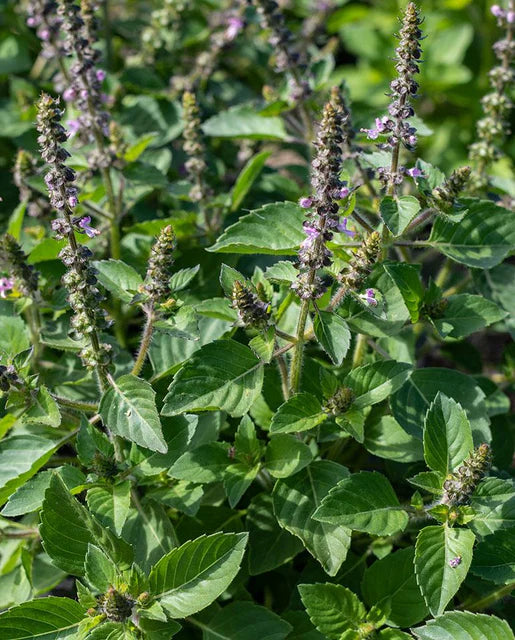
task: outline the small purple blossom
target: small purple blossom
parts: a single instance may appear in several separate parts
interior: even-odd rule
[[[375,293],[373,289],[370,288],[366,289],[366,290],[364,298],[368,305],[374,307],[376,307],[378,303],[375,297]]]
[[[389,120],[388,116],[383,116],[383,117],[375,119],[375,128],[369,129],[361,129],[361,131],[367,133],[367,138],[374,140],[382,133],[387,132],[389,129],[388,124]]]
[[[90,216],[84,216],[79,222],[79,227],[84,230],[84,231],[88,237],[92,238],[100,234],[100,231],[90,226],[91,218]]]
[[[512,25],[515,21],[515,11],[508,11],[506,15],[507,22]]]
[[[415,178],[423,177],[424,175],[423,171],[419,168],[418,167],[414,167],[409,169],[408,169],[406,173],[411,177],[417,179]]]
[[[75,208],[78,204],[78,199],[76,195],[73,195],[68,198],[68,203],[71,208]]]
[[[30,27],[35,27],[37,24],[37,22],[35,18],[31,16],[32,17],[27,18],[26,24]]]
[[[63,98],[66,102],[70,102],[76,99],[76,93],[74,89],[70,87],[70,88],[65,89],[63,93]]]
[[[493,16],[497,17],[498,18],[503,17],[504,13],[503,9],[498,5],[492,5],[491,9],[490,10]]]
[[[80,130],[81,126],[80,121],[77,119],[67,120],[67,126],[69,131],[69,135],[70,137],[74,135]]]
[[[3,277],[1,278],[0,279],[0,297],[2,298],[6,298],[6,295],[8,291],[12,290],[14,286],[14,282],[11,278]]]
[[[449,566],[454,569],[458,567],[461,563],[462,559],[462,557],[458,555],[450,560],[449,562]]]
[[[349,219],[350,218],[347,217],[343,218],[342,222],[338,224],[337,229],[338,231],[343,233],[347,235],[348,237],[353,238],[356,234],[356,232],[349,229],[347,227]]]
[[[46,42],[50,40],[50,35],[51,35],[49,30],[45,28],[38,30],[38,35],[42,41]]]
[[[347,197],[349,195],[350,191],[348,187],[343,187],[338,193],[338,197],[339,199],[343,199]]]
[[[304,197],[299,200],[299,205],[303,208],[309,208],[312,206],[313,202],[312,198],[308,197]]]
[[[241,30],[244,26],[244,21],[240,17],[236,16],[230,16],[227,21],[227,28],[225,32],[225,36],[228,41],[231,41],[235,39]]]
[[[106,73],[104,70],[100,69],[99,68],[96,72],[96,78],[99,82],[103,82],[104,81],[106,77]]]

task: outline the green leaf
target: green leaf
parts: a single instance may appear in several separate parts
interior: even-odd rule
[[[169,280],[169,284],[171,291],[176,292],[183,290],[195,277],[200,269],[200,265],[195,265],[197,266],[182,269],[173,274]]]
[[[431,469],[440,473],[445,477],[461,464],[466,457],[472,452],[473,448],[472,432],[466,414],[459,404],[439,391],[427,412],[424,424],[424,455],[426,462]]]
[[[350,344],[351,335],[348,327],[345,321],[341,317],[334,313],[322,311],[318,311],[315,316],[313,325],[315,336],[324,350],[329,356],[334,365],[340,366],[348,351]]]
[[[475,539],[473,532],[467,529],[450,528],[446,525],[440,526],[424,527],[418,534],[416,543],[415,566],[417,581],[426,602],[431,612],[435,616],[441,615],[450,601],[456,593],[467,574],[472,560],[472,551]],[[457,558],[461,559],[455,568],[449,563]]]
[[[317,520],[341,525],[351,529],[365,532],[375,535],[390,535],[404,529],[408,522],[408,514],[401,508],[397,497],[390,483],[385,476],[376,472],[361,471],[339,482],[323,500],[313,517]]]
[[[496,617],[483,614],[476,614],[466,611],[452,611],[426,623],[423,627],[412,629],[415,636],[421,640],[513,640],[514,636],[507,621]]]
[[[212,442],[201,446],[191,451],[187,451],[181,456],[177,460],[170,469],[170,475],[175,478],[198,483],[210,483],[222,480],[225,472],[231,461],[228,454],[228,445],[218,442]]]
[[[271,153],[270,151],[263,151],[250,158],[242,169],[231,191],[230,197],[231,203],[231,211],[236,211],[241,205],[243,201],[261,172],[267,159]]]
[[[146,448],[163,453],[167,452],[167,446],[162,433],[160,421],[155,402],[155,393],[149,383],[131,374],[127,374],[119,378],[102,396],[99,409],[103,422],[109,426],[111,432]]]
[[[264,117],[255,112],[251,107],[239,105],[225,111],[221,111],[204,122],[202,126],[203,131],[207,136],[223,138],[240,138],[258,140],[284,140],[287,136],[283,121],[280,117]]]
[[[89,544],[85,560],[85,576],[86,580],[91,586],[95,590],[100,593],[105,593],[109,588],[117,584],[118,572],[116,567],[104,553],[96,546]]]
[[[515,528],[504,530],[499,530],[483,539],[475,549],[471,569],[472,573],[497,584],[509,584],[515,582]]]
[[[0,615],[0,635],[3,640],[28,640],[38,638],[46,640],[62,640],[75,637],[78,625],[85,616],[86,609],[72,598],[48,597],[27,602],[25,602],[6,611]]]
[[[133,140],[152,133],[158,134],[152,147],[161,147],[180,135],[184,126],[181,116],[181,109],[179,103],[168,98],[158,99],[149,95],[126,95],[122,101],[122,108],[119,121],[132,135]]]
[[[273,493],[274,512],[281,526],[301,539],[306,548],[320,563],[326,572],[332,576],[336,575],[346,557],[350,544],[351,530],[340,525],[318,522],[312,519],[313,514],[333,486],[350,474],[346,468],[333,462],[324,460],[314,462],[289,478],[277,481]]]
[[[394,236],[400,236],[420,209],[420,202],[413,196],[403,196],[399,197],[385,196],[380,203],[380,209],[381,217]]]
[[[414,547],[409,547],[390,554],[372,564],[365,572],[361,587],[364,600],[370,606],[376,604],[387,607],[386,623],[391,626],[408,627],[424,619],[428,614],[428,609],[421,594],[417,583],[413,564],[415,552]]]
[[[138,291],[138,288],[143,284],[143,280],[139,274],[134,268],[120,260],[109,259],[107,260],[96,261],[93,263],[97,271],[97,277],[100,283],[111,293],[117,298],[124,302],[129,303]]]
[[[84,563],[88,549],[88,544],[93,544],[102,549],[110,559],[122,569],[130,567],[132,559],[132,551],[129,545],[122,540],[117,538],[100,524],[89,512],[84,506],[71,496],[66,486],[58,475],[54,474],[45,495],[41,517],[40,533],[45,551],[50,557],[55,565],[70,574],[80,576],[84,574]]]
[[[419,318],[421,305],[424,298],[424,289],[420,277],[420,265],[404,263],[393,263],[384,265],[385,270],[399,289],[406,305],[409,311],[412,323],[416,323]]]
[[[14,210],[9,219],[7,228],[6,232],[14,237],[18,242],[20,239],[27,207],[27,200],[22,200]]]
[[[485,536],[498,530],[515,527],[515,484],[512,479],[485,478],[478,486],[471,498],[471,506],[476,515],[469,525],[479,535]]]
[[[207,622],[202,622],[203,640],[257,640],[281,640],[287,636],[292,629],[291,625],[265,607],[257,605],[252,602],[240,601],[227,605],[217,613]]]
[[[436,367],[429,367],[415,370],[402,388],[391,396],[390,403],[394,416],[407,433],[422,440],[422,428],[427,410],[439,391],[452,398],[464,408],[471,425],[475,445],[485,442],[489,442],[491,438],[489,427],[489,422],[484,401],[485,395],[473,378],[455,370]]]
[[[39,424],[48,425],[52,427],[58,427],[61,423],[61,414],[57,403],[51,395],[46,386],[40,386],[36,396],[32,398],[32,403],[22,416],[23,422],[30,424]]]
[[[35,435],[14,435],[0,441],[0,505],[4,504],[9,497],[41,468],[58,448],[62,442]]]
[[[353,403],[353,407],[358,409],[380,402],[389,396],[401,387],[411,375],[412,369],[412,365],[405,363],[399,363],[393,360],[379,361],[353,369],[344,379],[343,384],[353,389],[356,397]]]
[[[16,74],[30,69],[32,62],[28,49],[25,38],[21,38],[13,35],[8,35],[0,45],[0,75],[11,74]]]
[[[457,339],[465,337],[490,325],[501,320],[506,317],[507,313],[498,307],[497,304],[481,296],[466,294],[459,294],[447,298],[448,303],[441,318],[437,318],[433,319],[433,323],[440,334],[444,337],[450,336]]]
[[[246,413],[261,391],[263,379],[263,366],[249,348],[232,340],[218,340],[201,348],[178,372],[168,390],[162,413],[166,415],[176,415],[183,412],[192,412],[204,410],[224,410],[234,417],[239,417]]]
[[[203,609],[213,602],[230,584],[238,572],[247,540],[247,534],[217,533],[210,536],[202,536],[175,549],[162,558],[152,569],[149,579],[151,592],[171,618],[183,618]]]
[[[286,434],[280,434],[272,437],[267,447],[265,455],[265,465],[269,473],[276,478],[285,478],[294,474],[299,471],[311,462],[313,455],[309,447],[294,436]]]
[[[282,565],[290,560],[303,550],[302,542],[296,537],[280,527],[273,512],[273,500],[271,495],[262,493],[253,498],[248,509],[247,520],[247,527],[249,531],[249,575],[258,575],[272,570]]]
[[[426,491],[438,495],[442,494],[442,486],[445,479],[440,473],[433,471],[427,471],[425,472],[421,472],[410,478],[408,478],[408,482],[413,485]]]
[[[121,535],[122,530],[129,513],[130,505],[130,491],[131,485],[130,481],[126,480],[106,487],[94,487],[89,490],[87,496],[88,505],[91,511],[100,522],[118,536]]]
[[[248,464],[236,463],[227,467],[223,483],[230,507],[234,508],[238,503],[252,483],[259,471],[259,464],[249,468]]]
[[[243,216],[235,223],[227,228],[218,239],[215,244],[207,249],[209,251],[222,253],[283,255],[294,254],[305,237],[302,226],[304,215],[304,210],[296,204],[291,202],[277,202],[266,205]]]
[[[298,272],[293,262],[285,261],[280,261],[270,266],[266,269],[265,276],[267,279],[285,284],[290,284],[296,279]]]
[[[69,465],[65,465],[58,468],[42,471],[22,484],[10,497],[7,503],[1,511],[1,515],[8,517],[13,517],[32,512],[40,508],[43,502],[46,489],[49,487],[51,478],[54,473],[58,473],[60,475],[68,489],[73,489],[84,484],[86,480],[86,476],[76,467]]]
[[[0,319],[2,330],[0,333],[0,355],[4,354],[9,357],[13,357],[29,348],[30,344],[27,328],[23,320],[20,316],[0,315]]]
[[[383,416],[378,421],[366,426],[365,432],[364,445],[369,452],[379,457],[400,462],[411,462],[423,459],[423,448],[420,440],[405,432],[393,416]]]
[[[253,337],[249,342],[249,346],[260,360],[266,363],[271,362],[275,347],[275,330],[273,326],[269,326],[264,332]]]
[[[317,629],[331,640],[341,640],[345,631],[356,630],[360,622],[364,620],[366,613],[365,607],[354,593],[342,585],[326,583],[324,584],[300,584],[298,588],[302,601],[312,622]]]
[[[489,269],[500,263],[515,247],[515,213],[498,206],[489,200],[462,199],[462,202],[468,207],[468,211],[459,222],[454,222],[442,217],[437,218],[434,223],[429,241],[446,256],[458,262],[471,267]]]
[[[322,410],[321,404],[317,398],[311,394],[303,392],[295,395],[281,405],[273,417],[270,427],[271,434],[299,432],[308,430],[314,428],[328,418]]]

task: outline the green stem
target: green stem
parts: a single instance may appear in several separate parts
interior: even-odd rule
[[[352,365],[353,368],[360,366],[362,362],[366,352],[367,342],[367,337],[363,334],[358,334],[357,336],[353,354]]]
[[[284,358],[282,355],[277,357],[277,363],[281,379],[281,385],[284,401],[288,400],[290,393],[289,395],[288,375],[288,371],[286,363]]]
[[[52,397],[60,404],[67,407],[81,411],[94,413],[98,410],[98,406],[96,403],[92,403],[72,400],[68,398],[63,397],[56,394],[52,394]]]
[[[446,258],[442,266],[435,279],[435,283],[439,288],[443,287],[447,280],[450,275],[452,268],[452,261],[448,258]]]
[[[137,357],[131,373],[137,376],[141,371],[145,362],[149,347],[151,343],[153,332],[153,326],[155,318],[153,303],[146,311],[146,320]]]
[[[489,608],[498,601],[511,594],[512,591],[515,590],[515,581],[499,588],[487,595],[474,602],[465,602],[458,608],[473,612],[476,611],[482,611]]]
[[[290,392],[293,394],[297,392],[299,387],[303,356],[304,335],[309,311],[310,299],[302,301],[297,327],[296,336],[297,340],[295,344],[290,369]]]

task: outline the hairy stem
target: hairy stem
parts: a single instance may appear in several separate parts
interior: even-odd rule
[[[137,376],[141,371],[145,362],[152,338],[153,332],[153,327],[155,319],[154,308],[153,303],[146,311],[146,321],[142,335],[141,341],[137,357],[131,373]]]
[[[290,392],[293,394],[297,392],[299,387],[302,364],[303,354],[304,334],[309,312],[310,300],[302,300],[297,326],[296,337],[296,341],[290,367]]]

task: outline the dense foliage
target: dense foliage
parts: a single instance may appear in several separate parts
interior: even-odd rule
[[[512,173],[510,127],[515,21],[514,1],[488,7],[480,0],[429,0],[421,7],[392,1],[236,0],[6,0],[0,13],[0,132],[3,233],[0,246],[0,640],[161,640],[176,639],[277,640],[511,640],[515,575],[514,421],[509,408],[515,389],[513,335],[515,303],[515,180]]]

